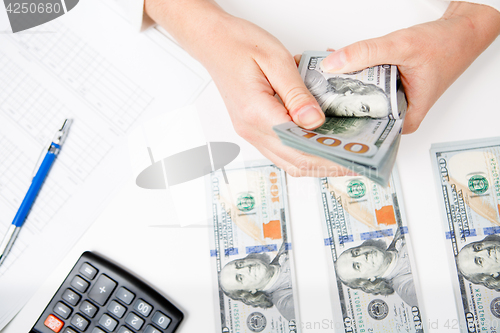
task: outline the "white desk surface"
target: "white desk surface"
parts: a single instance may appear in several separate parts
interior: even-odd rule
[[[168,208],[166,192],[139,190],[135,184],[135,175],[131,172],[130,177],[94,224],[59,264],[55,265],[51,276],[39,276],[45,283],[2,333],[17,333],[28,332],[80,254],[86,250],[96,251],[134,272],[159,290],[183,310],[186,316],[178,332],[208,332],[215,327],[212,294],[212,270],[210,264],[207,228],[155,226],[168,224],[169,219],[175,219]],[[404,201],[420,286],[421,302],[430,332],[459,332],[453,325],[458,320],[448,265],[443,221],[440,216],[429,151],[432,143],[491,137],[499,135],[500,108],[497,102],[500,73],[500,40],[496,40],[477,60],[446,92],[434,106],[416,133],[403,136],[397,160],[403,191]],[[237,1],[219,0],[220,5],[231,13],[250,20],[274,34],[294,55],[306,50],[324,50],[328,47],[338,48],[358,40],[379,36],[395,30],[438,18],[446,6],[438,0],[338,1],[314,0]],[[315,180],[289,178],[292,236],[294,244],[296,274],[300,307],[300,320],[304,324],[332,319],[328,287],[327,261],[322,243],[323,236],[314,195],[296,190],[306,188]],[[237,138],[229,124],[222,101],[211,84],[204,93],[213,95],[207,109],[219,109],[218,119],[224,119],[224,125],[205,123],[207,136],[241,144],[243,156],[258,156],[252,147]],[[328,331],[303,329],[303,332]]]

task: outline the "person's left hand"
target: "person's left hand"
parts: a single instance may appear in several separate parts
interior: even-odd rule
[[[431,107],[445,91],[466,69],[494,40],[500,34],[500,12],[488,6],[463,2],[451,2],[446,12],[439,20],[418,25],[391,33],[385,36],[355,43],[334,52],[322,61],[323,70],[332,73],[345,73],[383,64],[390,64],[398,66],[408,102],[408,108],[402,133],[412,133],[417,129]]]

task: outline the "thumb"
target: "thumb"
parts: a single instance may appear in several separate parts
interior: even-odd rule
[[[290,64],[283,64],[280,71],[268,76],[269,82],[282,101],[290,116],[295,123],[300,126],[307,129],[314,129],[322,125],[325,120],[325,116],[318,103],[306,87],[298,71],[293,58],[290,58]]]
[[[357,42],[336,51],[327,56],[321,63],[321,69],[326,72],[331,73],[345,73],[363,69],[369,67],[385,64],[399,65],[399,57],[401,54],[396,55],[394,51],[394,45],[391,33],[389,35],[377,38]]]

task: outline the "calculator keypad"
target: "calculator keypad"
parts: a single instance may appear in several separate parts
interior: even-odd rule
[[[63,332],[64,333],[77,333],[75,330],[69,327],[66,327]]]
[[[64,319],[67,319],[70,315],[72,311],[72,309],[64,304],[63,302],[58,302],[54,308],[54,312],[58,315]]]
[[[89,293],[89,297],[100,305],[104,305],[106,303],[117,284],[117,283],[110,278],[103,274],[98,279],[92,288]]]
[[[130,325],[130,326],[136,330],[142,329],[141,328],[144,323],[144,320],[134,313],[132,312],[127,315],[125,322]]]
[[[158,333],[169,333],[174,331],[182,318],[182,313],[174,308],[174,315],[168,316],[167,308],[163,309],[158,300],[158,296],[154,296],[156,300],[150,299],[138,289],[134,289],[134,283],[127,284],[127,280],[121,279],[119,273],[109,272],[105,269],[96,267],[91,262],[80,260],[67,277],[68,282],[64,282],[58,292],[33,328],[30,333]],[[171,325],[174,317],[176,321],[175,326]],[[169,302],[165,300],[169,307],[173,307]]]
[[[122,305],[116,301],[113,300],[106,309],[113,315],[118,318],[122,318],[125,313],[127,309],[127,308]]]
[[[118,323],[117,321],[108,315],[107,314],[103,314],[99,321],[99,324],[108,331],[111,332],[114,330]]]
[[[107,333],[101,329],[97,327],[93,329],[92,333]]]
[[[118,333],[134,333],[131,330],[124,326],[122,326],[118,331]]]
[[[158,311],[153,315],[152,320],[152,322],[160,327],[160,328],[165,329],[167,328],[170,323],[171,319],[167,316],[159,311]]]
[[[160,333],[160,331],[154,327],[150,325],[148,325],[145,329],[144,333]]]
[[[134,294],[125,288],[124,287],[120,287],[116,295],[117,298],[124,303],[128,305],[130,305],[134,298],[135,298],[135,294]]]
[[[49,315],[45,321],[44,324],[48,327],[55,332],[59,332],[63,326],[64,324],[65,323],[53,315]]]
[[[142,299],[138,299],[135,303],[134,305],[134,309],[140,313],[142,315],[146,317],[149,316],[150,313],[152,309],[152,306],[143,300]]]
[[[71,324],[77,328],[81,331],[85,331],[90,322],[82,316],[78,313],[74,315],[71,320]]]
[[[86,301],[82,302],[80,307],[79,308],[80,312],[84,314],[88,317],[93,318],[96,314],[99,309],[91,303],[89,301],[85,300]]]
[[[84,277],[90,280],[93,280],[98,272],[96,268],[87,263],[84,263],[81,267],[79,271]]]
[[[87,289],[89,287],[89,283],[79,276],[75,276],[72,281],[71,285],[78,291],[82,293],[84,293]]]
[[[81,296],[72,290],[70,289],[66,289],[65,293],[63,294],[62,299],[64,300],[71,305],[75,306],[79,301],[81,297]]]

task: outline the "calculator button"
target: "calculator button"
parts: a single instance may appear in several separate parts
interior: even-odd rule
[[[95,327],[92,331],[91,333],[107,333],[101,329],[97,327]]]
[[[69,327],[66,327],[62,333],[77,333],[75,330]]]
[[[152,322],[157,325],[163,329],[166,329],[169,324],[171,321],[171,319],[160,311],[156,311],[152,318]]]
[[[66,301],[70,304],[74,306],[75,305],[78,303],[81,297],[81,296],[72,290],[70,289],[66,289],[66,290],[62,296],[62,299]]]
[[[79,276],[75,276],[72,281],[71,284],[76,290],[81,292],[84,293],[87,289],[89,285],[89,283]]]
[[[78,314],[76,314],[72,317],[71,324],[74,326],[78,329],[84,332],[89,324],[89,321],[80,315]]]
[[[105,314],[100,318],[99,323],[100,325],[110,332],[111,332],[114,330],[118,323],[117,321],[108,315],[106,314]]]
[[[126,327],[124,326],[123,326],[122,325],[118,331],[118,333],[135,333]]]
[[[144,331],[144,333],[163,333],[151,325],[147,325],[147,326]]]
[[[87,263],[84,263],[80,268],[79,272],[84,276],[91,280],[93,280],[98,272],[96,268],[91,265]]]
[[[107,309],[110,313],[118,318],[122,318],[125,313],[127,309],[119,303],[113,300],[108,306]]]
[[[117,291],[116,296],[117,298],[125,303],[125,304],[130,305],[134,298],[135,298],[135,294],[134,294],[130,291],[127,289],[123,287],[122,287]]]
[[[93,318],[97,312],[98,310],[98,308],[88,301],[86,299],[81,305],[79,309],[85,315],[91,318]]]
[[[146,317],[149,315],[152,309],[152,306],[148,303],[141,299],[139,299],[135,302],[134,307],[135,311],[136,310],[142,315]]]
[[[60,332],[60,331],[64,324],[65,323],[53,315],[49,315],[46,319],[44,323],[45,325],[46,326],[56,333]]]
[[[57,314],[64,319],[67,319],[70,315],[72,311],[72,309],[64,304],[63,302],[58,302],[54,308],[53,311]]]
[[[125,322],[128,324],[133,328],[137,330],[139,330],[142,326],[144,322],[144,320],[134,313],[132,312],[131,314],[130,312],[126,318]]]
[[[106,303],[117,284],[117,283],[105,275],[103,273],[98,279],[88,294],[90,298],[98,303],[98,304],[103,305]]]

